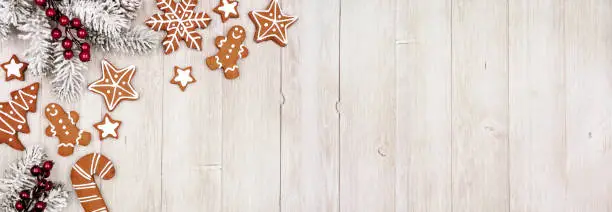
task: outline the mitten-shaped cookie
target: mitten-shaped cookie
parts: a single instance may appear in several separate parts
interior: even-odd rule
[[[219,50],[217,55],[209,57],[206,60],[207,65],[211,70],[215,70],[221,68],[224,70],[224,74],[227,79],[236,79],[239,75],[239,68],[236,62],[240,59],[248,56],[248,49],[243,45],[246,35],[246,33],[243,27],[238,25],[234,26],[228,31],[227,36],[218,36],[215,40],[215,45]]]
[[[81,157],[73,166],[70,175],[71,181],[75,192],[85,212],[99,212],[108,211],[107,206],[101,194],[99,189],[94,180],[94,175],[98,176],[102,179],[107,180],[112,179],[115,175],[115,169],[112,162],[105,156],[97,153],[93,153]]]
[[[91,133],[79,129],[76,125],[79,119],[79,115],[74,111],[67,113],[59,104],[51,103],[45,108],[45,115],[51,124],[45,130],[47,136],[51,137],[55,136],[59,139],[58,150],[58,154],[65,157],[73,154],[75,146],[81,145],[82,146],[88,146],[91,140]]]

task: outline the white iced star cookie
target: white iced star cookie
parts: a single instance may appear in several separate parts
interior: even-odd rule
[[[213,9],[214,12],[219,14],[222,18],[222,22],[224,23],[231,18],[239,18],[239,14],[237,9],[238,3],[237,1],[233,0],[220,0],[218,6]]]
[[[112,119],[109,114],[106,114],[101,122],[94,124],[94,128],[99,132],[100,141],[110,137],[117,139],[119,137],[118,132],[119,127],[120,127],[122,122],[117,120]]]
[[[185,91],[185,90],[189,84],[194,83],[196,82],[195,78],[192,75],[192,67],[180,68],[176,66],[174,68],[174,76],[170,82],[170,83],[175,84],[182,90],[180,91]]]
[[[21,62],[17,56],[13,55],[9,61],[4,63],[0,64],[0,66],[6,73],[5,81],[9,81],[15,79],[22,81],[24,81],[25,77],[24,73],[27,69],[28,65],[28,63]]]

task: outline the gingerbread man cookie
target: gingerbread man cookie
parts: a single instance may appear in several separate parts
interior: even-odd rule
[[[217,55],[209,57],[206,60],[207,65],[211,70],[215,70],[221,68],[224,70],[224,74],[227,79],[236,79],[239,75],[239,69],[237,63],[238,59],[244,58],[248,56],[248,49],[243,45],[246,35],[246,33],[243,27],[238,25],[232,27],[227,34],[227,36],[218,36],[215,40],[215,45],[219,50]]]
[[[65,157],[73,154],[75,147],[79,145],[84,146],[90,145],[91,137],[91,133],[82,130],[77,127],[76,124],[79,120],[79,115],[75,111],[71,111],[68,114],[59,104],[51,103],[45,108],[45,115],[51,124],[45,130],[47,136],[51,137],[55,136],[59,139],[58,150],[58,154]]]

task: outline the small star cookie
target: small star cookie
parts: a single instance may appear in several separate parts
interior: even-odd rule
[[[173,84],[175,84],[184,92],[188,85],[196,82],[192,75],[192,67],[188,67],[183,69],[178,67],[179,66],[175,66],[174,69],[174,76],[170,82]]]
[[[239,2],[238,2],[234,0],[220,0],[219,5],[212,10],[216,13],[218,13],[221,17],[223,23],[224,23],[231,18],[239,18],[239,14],[237,8]]]
[[[4,63],[0,64],[0,66],[6,73],[5,81],[9,81],[15,79],[19,80],[20,81],[24,81],[25,77],[24,73],[27,69],[28,65],[28,63],[21,62],[17,56],[13,55],[9,61]]]
[[[94,128],[98,130],[100,140],[103,140],[110,137],[117,139],[119,137],[118,132],[119,127],[120,127],[122,122],[117,120],[112,119],[109,114],[106,114],[101,122],[94,124]]]
[[[287,30],[297,19],[297,17],[291,16],[286,15],[282,12],[277,0],[272,0],[272,1],[266,10],[257,10],[249,12],[249,16],[255,25],[256,29],[255,40],[257,43],[269,40],[273,41],[282,47],[285,47],[287,44]]]
[[[113,65],[106,60],[102,60],[102,78],[88,86],[88,89],[103,96],[107,107],[112,112],[122,100],[135,100],[139,98],[139,95],[131,85],[131,81],[135,72],[135,66],[132,65],[128,67],[119,70]]]

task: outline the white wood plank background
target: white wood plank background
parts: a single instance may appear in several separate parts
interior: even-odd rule
[[[281,5],[288,14],[299,16],[298,22],[289,30],[289,47],[281,48],[270,42],[255,44],[252,39],[254,28],[247,15],[249,10],[266,8],[268,0],[240,0],[241,19],[222,24],[217,14],[211,13],[218,0],[200,1],[198,10],[209,12],[214,20],[209,28],[200,31],[204,37],[204,51],[198,52],[185,48],[167,57],[159,51],[146,56],[128,56],[96,53],[87,76],[90,82],[100,77],[100,60],[106,58],[119,67],[137,65],[134,85],[141,95],[139,101],[122,103],[111,116],[123,122],[119,140],[100,142],[96,140],[70,157],[62,158],[55,153],[57,139],[44,136],[47,121],[41,111],[29,115],[31,133],[20,135],[26,145],[42,144],[57,163],[52,179],[68,183],[69,168],[78,157],[93,151],[103,152],[115,162],[118,172],[113,180],[100,182],[103,195],[113,211],[207,211],[316,212],[441,211],[445,212],[612,211],[612,21],[612,0],[280,0]],[[244,25],[250,37],[246,42],[251,54],[241,62],[241,76],[237,80],[227,81],[219,71],[210,71],[204,64],[204,58],[217,52],[212,39],[236,24]],[[88,92],[79,103],[62,105],[81,114],[80,126],[91,131],[107,111],[100,96]],[[10,91],[35,81],[43,82],[38,108],[55,101],[47,81],[31,77],[25,82],[0,82],[0,101],[5,101]],[[197,82],[182,92],[169,82],[174,66],[192,66]],[[8,60],[11,54],[22,55],[27,43],[11,39],[0,44],[0,61]],[[0,168],[4,168],[20,153],[0,144]],[[158,11],[153,1],[145,0],[137,24]],[[74,198],[67,211],[83,211]]]

